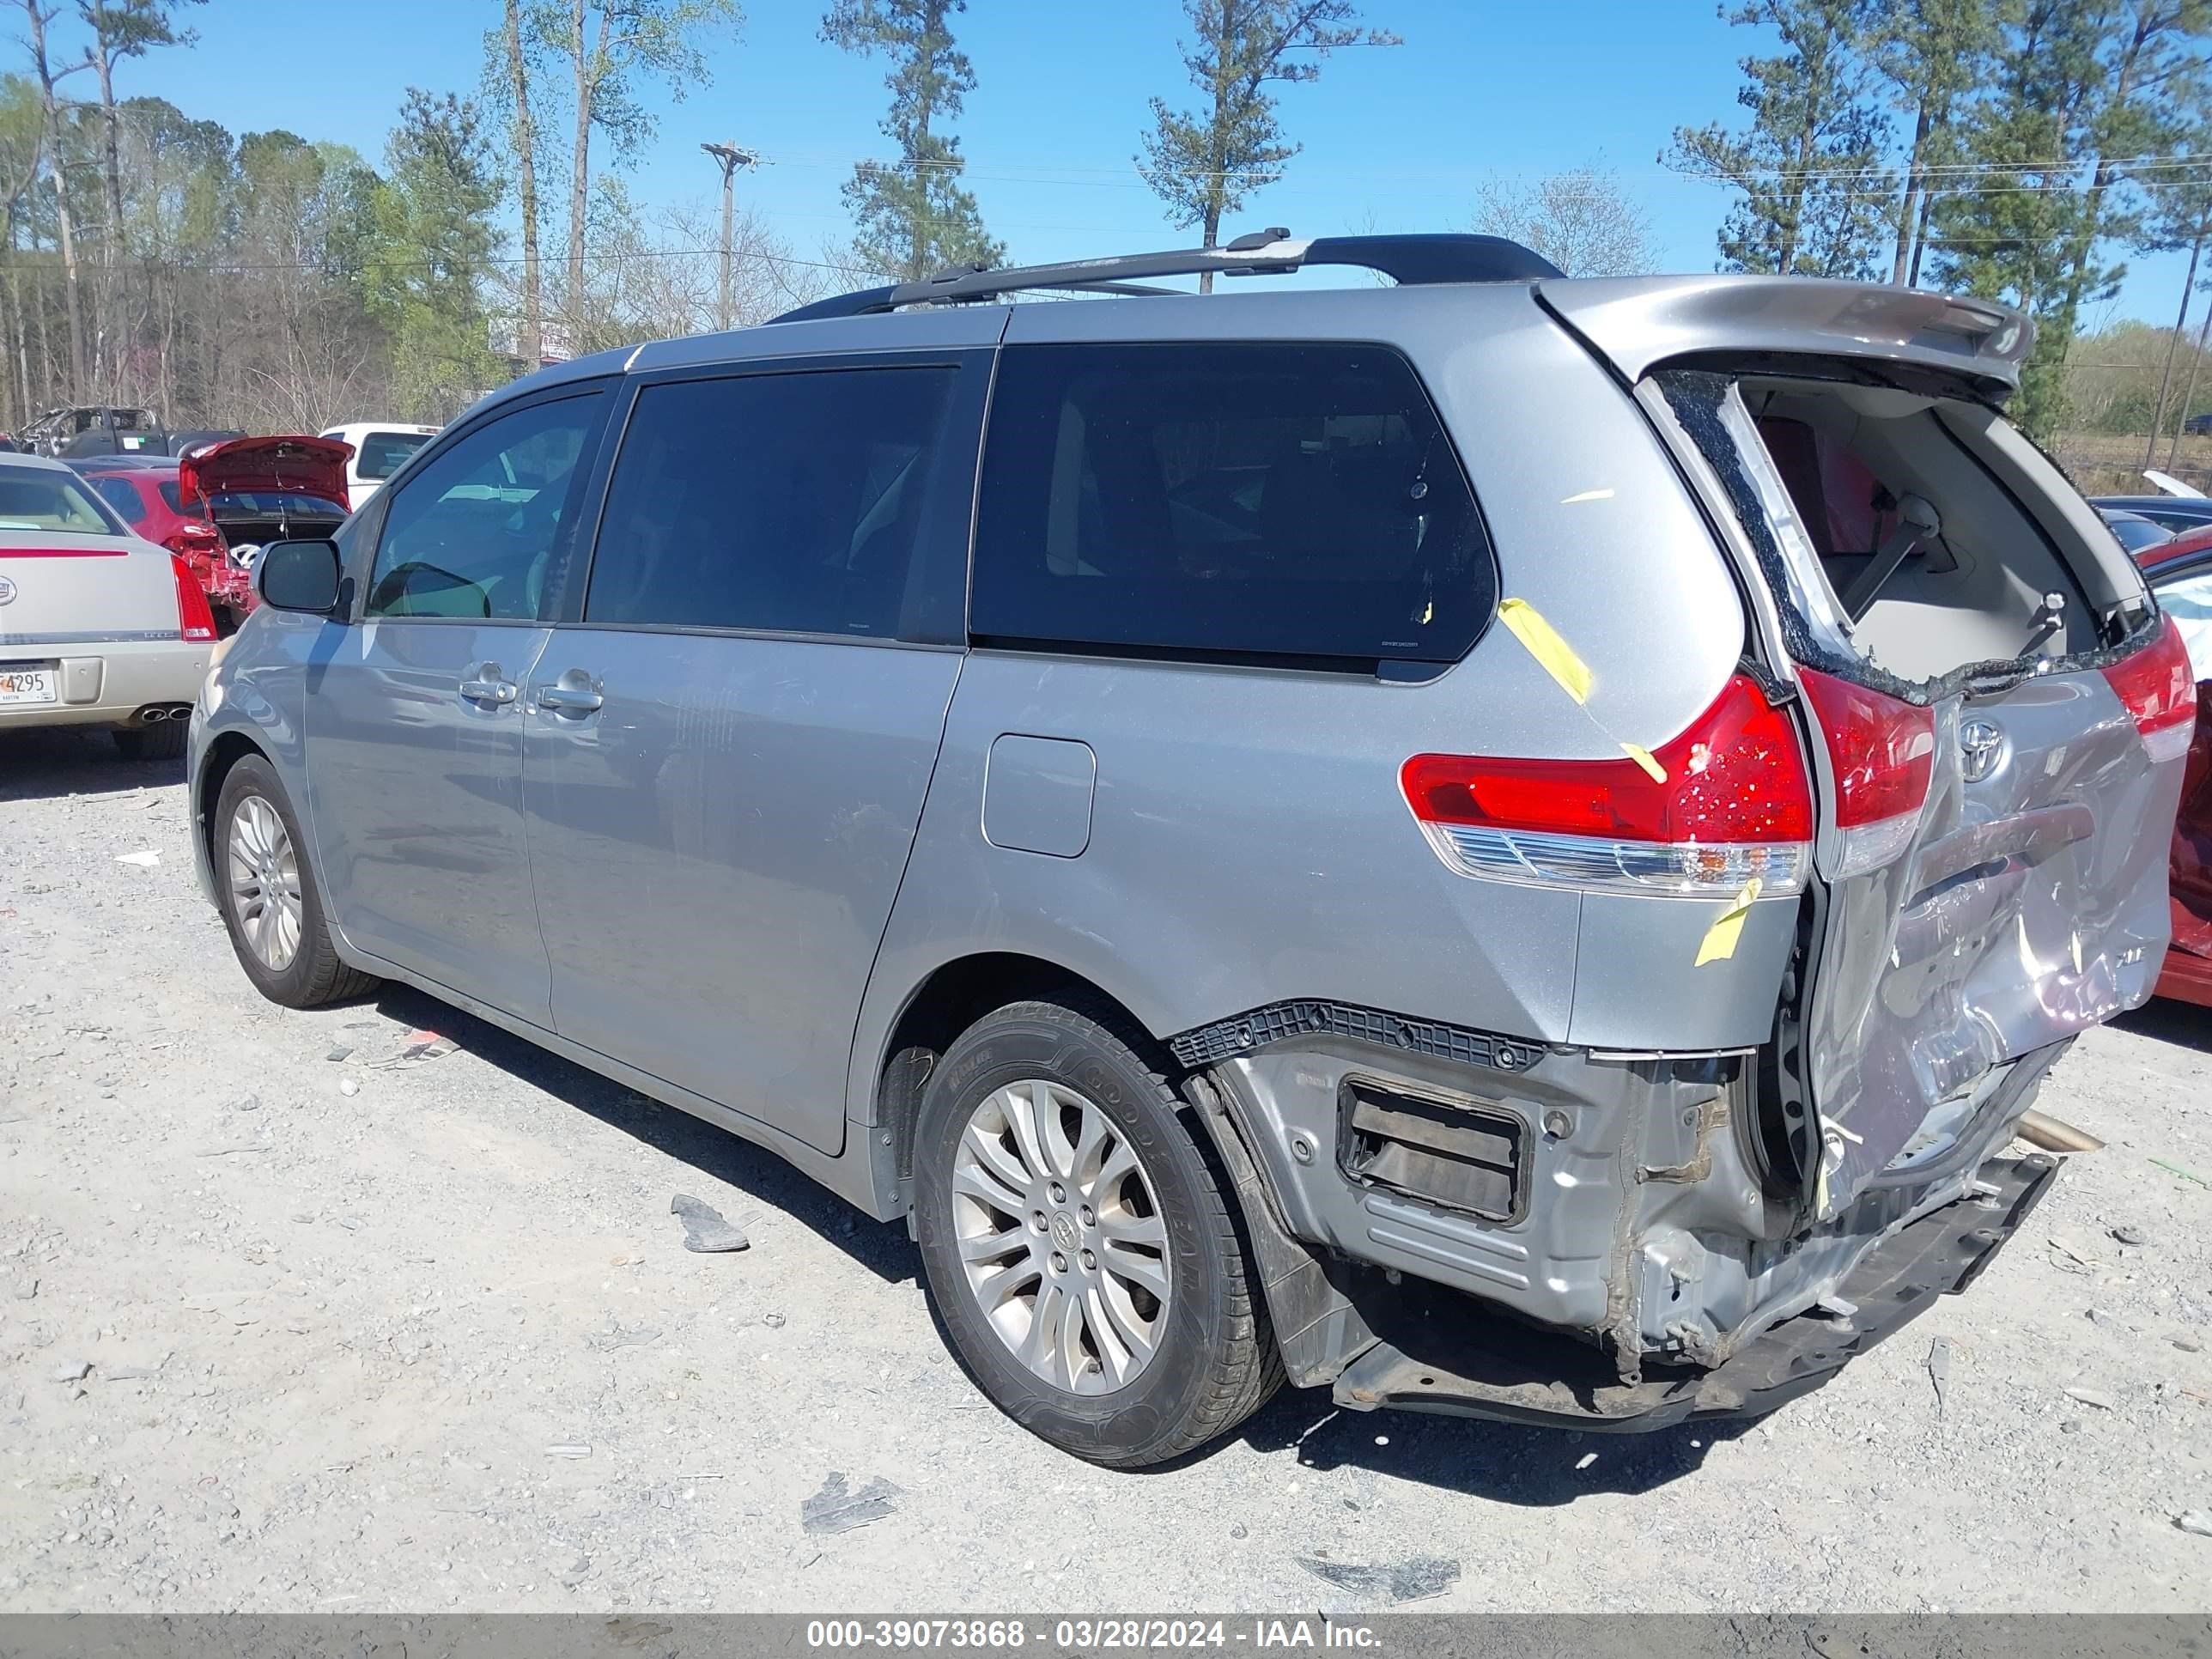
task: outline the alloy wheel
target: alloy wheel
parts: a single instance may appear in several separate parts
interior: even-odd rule
[[[240,799],[232,817],[227,847],[229,886],[240,933],[259,961],[271,972],[281,973],[290,965],[299,949],[304,929],[300,867],[296,854],[281,816],[267,799],[254,794]]]
[[[1154,1358],[1164,1336],[1172,1291],[1167,1233],[1152,1182],[1127,1136],[1095,1103],[1062,1084],[1036,1079],[1012,1083],[987,1097],[974,1110],[957,1145],[952,1181],[955,1240],[969,1292],[1000,1340],[1036,1376],[1073,1394],[1101,1395],[1126,1386]]]

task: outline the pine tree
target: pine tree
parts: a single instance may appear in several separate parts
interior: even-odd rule
[[[374,191],[376,247],[368,271],[370,301],[392,337],[393,391],[408,414],[447,416],[492,382],[494,370],[483,297],[499,246],[490,218],[503,192],[478,112],[473,102],[410,88],[386,150],[386,175]]]
[[[891,94],[891,107],[878,129],[899,147],[896,161],[862,161],[842,191],[856,228],[853,258],[866,269],[898,280],[919,280],[955,265],[995,265],[1004,262],[1005,247],[988,235],[975,198],[958,182],[964,166],[957,139],[948,130],[976,82],[971,62],[953,41],[949,18],[965,9],[965,0],[838,0],[822,22],[822,39],[849,52],[885,55],[892,64],[884,83]]]
[[[1321,74],[1320,58],[1336,50],[1358,45],[1396,46],[1397,36],[1361,26],[1353,0],[1183,0],[1196,41],[1183,48],[1182,62],[1201,99],[1195,111],[1173,112],[1160,97],[1151,100],[1155,129],[1143,137],[1138,171],[1165,204],[1172,223],[1199,228],[1202,246],[1215,246],[1224,217],[1243,207],[1250,192],[1277,179],[1301,147],[1285,137],[1273,86],[1311,82]],[[1210,274],[1200,285],[1210,290]]]
[[[1870,58],[1892,90],[1893,101],[1912,122],[1904,186],[1897,203],[1891,282],[1917,284],[1940,178],[1961,158],[1960,139],[1953,126],[1954,117],[1987,75],[2004,26],[2018,11],[2020,0],[1882,0],[1869,29]]]
[[[1726,181],[1741,193],[1719,234],[1720,267],[1728,270],[1857,278],[1871,277],[1889,225],[1895,178],[1883,161],[1889,123],[1871,96],[1875,71],[1869,56],[1869,0],[1747,0],[1738,10],[1721,14],[1734,26],[1770,27],[1782,37],[1782,53],[1740,60],[1746,80],[1737,101],[1753,115],[1750,128],[1738,135],[1719,124],[1679,129],[1662,163],[1686,173]]]
[[[2085,306],[2113,295],[2126,269],[2106,258],[2112,242],[2139,235],[2144,195],[2138,181],[2154,179],[2180,138],[2174,103],[2202,72],[2197,49],[2212,15],[2209,0],[2031,0],[2005,34],[1990,89],[1965,114],[1971,181],[1937,202],[1936,273],[1942,285],[2008,301],[2034,315],[2039,331],[2013,413],[2033,436],[2051,438],[2065,421],[2064,366]]]

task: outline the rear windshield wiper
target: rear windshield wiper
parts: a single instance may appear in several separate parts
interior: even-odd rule
[[[2044,593],[2037,609],[2031,617],[2029,635],[2019,654],[2024,657],[2035,653],[2061,627],[2066,602],[2064,594],[2055,591]]]

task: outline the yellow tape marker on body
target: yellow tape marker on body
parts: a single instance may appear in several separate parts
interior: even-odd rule
[[[1586,702],[1595,681],[1590,670],[1539,611],[1521,599],[1510,598],[1499,602],[1498,616],[1537,662],[1578,704]]]
[[[1702,966],[1712,961],[1729,959],[1736,949],[1746,916],[1761,890],[1761,881],[1756,877],[1748,879],[1729,906],[1711,923],[1703,938],[1693,966]]]
[[[1668,781],[1668,774],[1665,769],[1649,750],[1639,745],[1622,741],[1618,746],[1654,781],[1662,783]]]

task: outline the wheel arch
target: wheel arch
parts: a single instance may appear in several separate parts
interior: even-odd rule
[[[192,807],[193,830],[210,872],[218,867],[214,843],[215,812],[225,780],[234,767],[250,755],[276,766],[269,753],[243,729],[233,727],[218,733],[210,740],[194,781]]]
[[[1046,958],[1016,951],[983,951],[960,956],[939,963],[909,991],[877,1051],[868,1058],[866,1133],[878,1147],[884,1173],[903,1193],[911,1179],[915,1128],[925,1086],[938,1060],[960,1035],[993,1009],[1014,1001],[1063,999],[1072,994],[1106,1005],[1156,1045],[1163,1065],[1174,1068],[1161,1033],[1152,1030],[1112,989],[1075,970]]]

